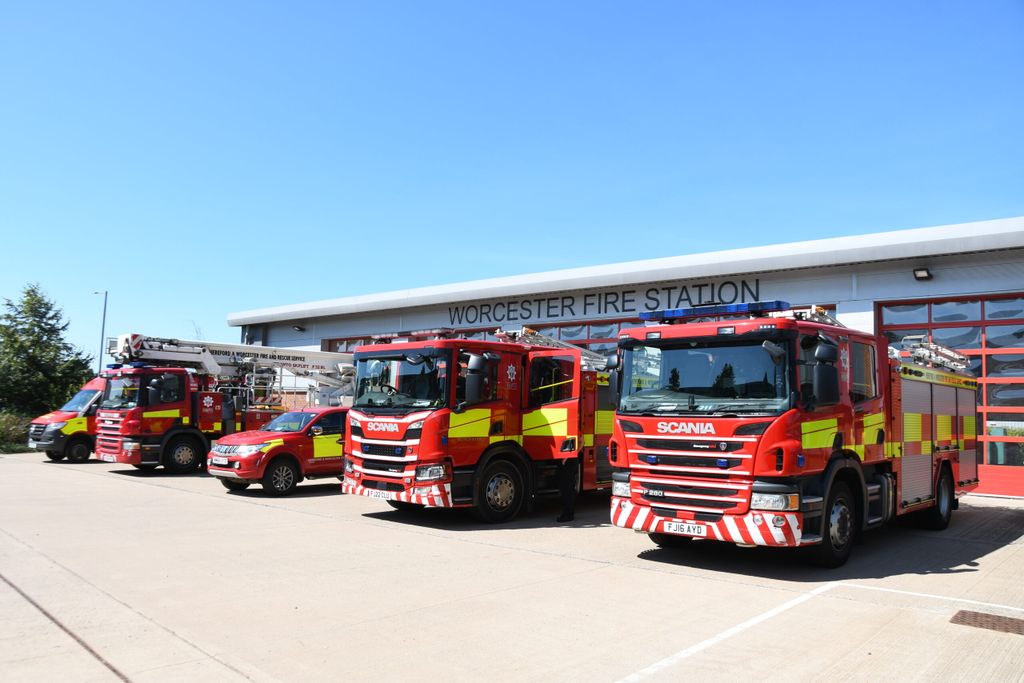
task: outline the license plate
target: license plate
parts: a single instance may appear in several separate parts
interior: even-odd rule
[[[393,500],[395,496],[395,493],[390,491],[374,490],[369,490],[365,493],[370,497],[382,499],[387,500]]]
[[[227,465],[229,461],[228,458],[220,456],[213,456],[210,461],[215,465]]]
[[[108,454],[104,454],[100,455],[100,460],[107,462],[116,462],[116,456]]]
[[[664,523],[664,531],[671,533],[675,533],[680,534],[699,537],[707,537],[707,528],[705,525],[688,523],[673,522],[669,521]]]

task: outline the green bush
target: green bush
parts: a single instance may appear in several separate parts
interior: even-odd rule
[[[27,446],[28,428],[32,418],[8,412],[0,412],[0,453],[24,452],[29,450]]]

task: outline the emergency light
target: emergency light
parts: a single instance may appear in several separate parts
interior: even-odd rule
[[[639,314],[640,319],[646,321],[657,321],[664,322],[716,316],[745,315],[751,315],[779,311],[789,310],[791,306],[788,302],[777,300],[734,304],[707,305],[688,308],[667,309],[658,311],[646,311]]]

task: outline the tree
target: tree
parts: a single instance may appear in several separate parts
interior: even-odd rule
[[[21,299],[16,303],[4,298],[5,312],[0,317],[0,410],[31,415],[36,415],[56,408],[64,404],[86,380],[92,377],[92,359],[74,348],[63,338],[69,323],[63,320],[63,312],[48,299],[37,284],[28,284],[23,291]]]

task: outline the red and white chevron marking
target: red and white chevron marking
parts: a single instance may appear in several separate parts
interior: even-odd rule
[[[746,545],[793,547],[801,544],[801,515],[793,512],[749,512],[743,515],[726,515],[717,522],[675,519],[656,515],[650,507],[636,505],[624,498],[611,497],[610,521],[616,526],[644,532],[667,533],[664,523],[686,521],[708,527],[708,539],[723,541]],[[775,526],[773,522],[777,517],[783,520],[782,526]]]
[[[387,492],[374,488],[368,488],[364,487],[352,478],[346,477],[342,483],[342,491],[347,494],[360,495],[421,505],[428,507],[448,508],[452,507],[451,500],[451,483],[418,486],[414,487],[418,489],[430,488],[430,494],[413,494],[413,489],[402,491]]]

